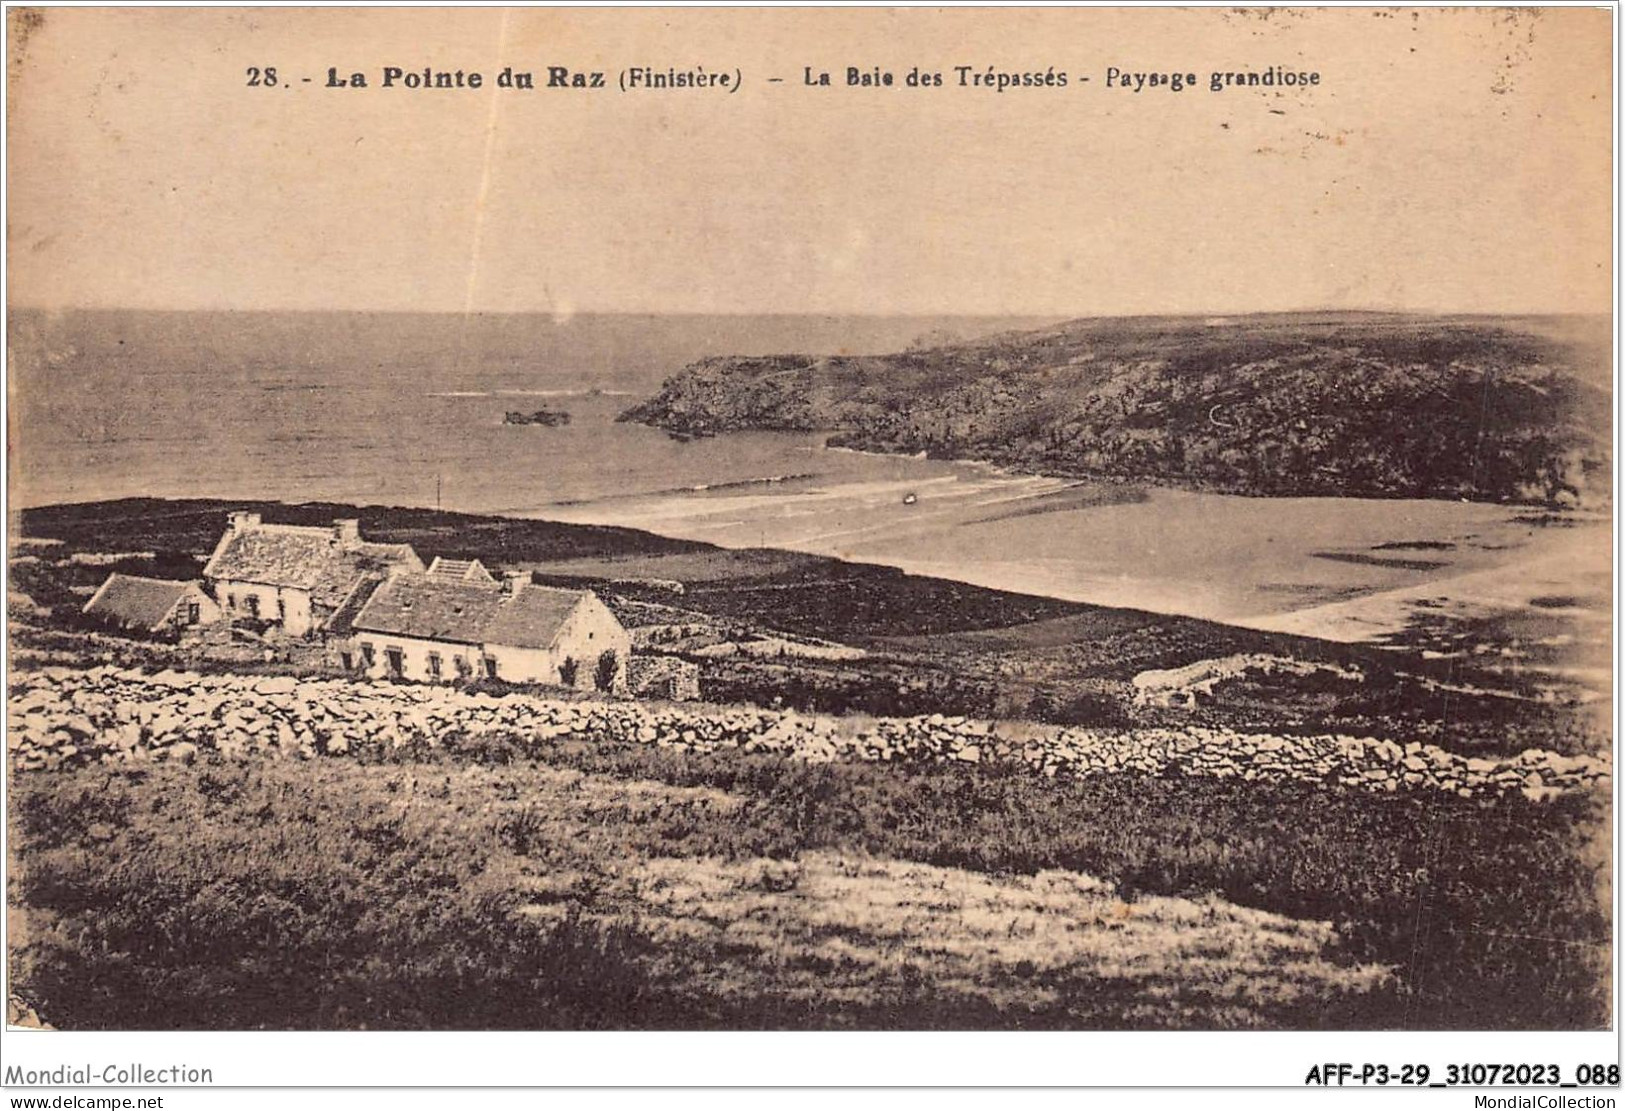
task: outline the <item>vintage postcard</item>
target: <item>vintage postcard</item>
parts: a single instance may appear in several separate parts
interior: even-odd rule
[[[1603,8],[9,8],[7,14],[7,928],[8,1084],[183,1085],[266,1082],[195,1053],[74,1071],[43,1031],[1610,1031],[1613,1027],[1613,11]],[[1385,1059],[1397,1084],[1617,1085],[1617,1055],[1417,1056]],[[1349,1083],[1305,1052],[1252,1074],[1261,1083]]]

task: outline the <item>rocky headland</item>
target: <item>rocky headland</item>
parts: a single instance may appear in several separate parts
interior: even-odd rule
[[[721,357],[696,361],[668,380],[657,395],[620,415],[688,437],[744,430],[826,431],[833,447],[988,461],[1026,473],[1157,483],[1252,495],[1458,498],[1561,506],[1607,502],[1609,477],[1609,363],[1606,320],[1330,313],[1198,318],[1102,318],[877,356]]]

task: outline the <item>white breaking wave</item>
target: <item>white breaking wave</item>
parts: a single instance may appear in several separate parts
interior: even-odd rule
[[[636,396],[634,391],[598,388],[544,389],[519,389],[506,388],[491,390],[456,390],[427,392],[423,396],[439,398],[518,397],[586,397],[591,396],[624,397]]]

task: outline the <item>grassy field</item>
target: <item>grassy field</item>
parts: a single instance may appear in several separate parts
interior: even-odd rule
[[[1005,769],[802,764],[733,752],[697,757],[627,745],[448,741],[444,747],[309,764],[229,760],[14,775],[11,809],[14,989],[58,1027],[675,1028],[1569,1028],[1607,1025],[1606,804],[1578,797],[1547,806],[1128,776],[1062,785]]]

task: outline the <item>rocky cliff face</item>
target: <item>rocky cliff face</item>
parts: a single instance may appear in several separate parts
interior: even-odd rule
[[[1252,494],[1437,497],[1563,505],[1608,499],[1609,388],[1606,321],[1348,314],[1289,315],[1204,320],[1157,318],[1090,320],[885,356],[702,359],[668,380],[658,395],[621,416],[689,436],[744,430],[830,431],[832,444],[869,450],[989,460],[1027,472],[1144,481]]]

